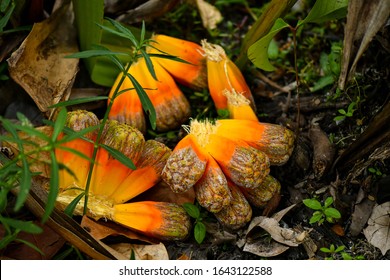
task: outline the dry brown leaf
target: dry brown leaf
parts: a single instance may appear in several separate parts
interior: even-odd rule
[[[291,210],[296,205],[294,204],[274,214],[272,218],[261,216],[253,218],[248,228],[246,235],[246,242],[242,250],[264,257],[269,257],[278,255],[286,251],[290,246],[295,247],[303,243],[305,239],[308,235],[307,231],[300,229],[293,229],[280,227],[279,223],[283,216]],[[251,236],[257,236],[256,232],[260,229],[261,228],[270,234],[272,238],[271,242],[265,238],[255,238]]]
[[[277,256],[283,253],[289,249],[289,247],[274,241],[273,240],[269,241],[264,239],[262,239],[252,242],[248,242],[244,245],[243,250],[243,251],[252,253],[261,257],[272,257]]]
[[[43,229],[43,232],[40,234],[32,234],[21,232],[18,234],[17,238],[25,241],[30,243],[34,245],[42,251],[45,255],[42,255],[37,251],[23,243],[19,242],[14,242],[7,246],[7,247],[3,252],[2,250],[2,255],[12,259],[21,260],[48,260],[52,259],[54,255],[56,255],[63,246],[65,244],[65,240],[49,227],[48,226],[35,223]],[[2,225],[0,225],[0,236],[4,236],[5,233]]]
[[[389,17],[390,13],[390,1],[386,0],[376,0],[366,1],[350,0],[348,6],[347,22],[344,33],[345,34],[344,41],[343,55],[341,67],[341,72],[338,83],[340,88],[344,89],[345,85],[354,75],[357,63],[367,48],[370,42],[383,25],[385,24]]]
[[[202,20],[203,26],[207,29],[214,29],[216,28],[218,23],[222,20],[222,16],[219,10],[214,6],[207,2],[203,0],[196,0],[196,4],[198,8]]]
[[[49,152],[42,151],[37,154],[32,154],[27,157],[30,164],[30,171],[40,173],[40,177],[41,176],[45,178],[49,178],[50,174],[50,167],[49,165],[51,161]],[[41,139],[41,138],[24,133],[19,133],[19,137],[23,140],[32,142],[36,144],[41,147],[49,144]],[[4,141],[3,144],[6,147],[10,148],[14,155],[18,155],[20,151],[16,143]],[[53,128],[49,126],[36,127],[38,131],[43,133],[48,136],[51,136]],[[32,152],[38,148],[32,145],[25,144],[23,147],[26,154]]]
[[[96,221],[87,217],[88,216],[83,216],[81,223],[81,225],[85,230],[89,232],[91,236],[98,240],[101,240],[109,236],[124,236],[130,239],[143,241],[149,243],[156,243],[156,240],[144,236],[110,221]]]
[[[111,247],[123,255],[128,259],[130,259],[133,252],[136,260],[169,260],[168,253],[164,244],[163,243],[148,245],[143,245],[123,243],[120,243],[111,245]]]
[[[380,249],[384,256],[390,248],[390,202],[386,202],[375,206],[371,215],[368,221],[368,225],[363,231],[364,234],[368,241],[374,246]]]
[[[33,28],[30,33],[17,50],[11,56],[8,60],[10,74],[14,81],[21,85],[24,89],[31,97],[41,111],[46,113],[47,117],[51,117],[53,110],[49,111],[48,107],[61,101],[68,99],[78,68],[78,59],[70,59],[63,57],[78,51],[75,29],[73,26],[73,13],[70,5],[64,5],[47,19],[39,23],[34,24]]]

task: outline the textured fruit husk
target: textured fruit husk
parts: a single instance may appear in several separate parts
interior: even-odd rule
[[[250,102],[252,109],[255,110],[254,101],[251,91],[238,67],[227,57],[225,51],[221,46],[209,43],[205,40],[202,40],[201,44],[207,60],[208,89],[217,109],[227,109],[227,98],[223,94],[226,89],[230,91],[234,90],[238,93],[244,95]]]
[[[143,133],[147,132],[146,131],[146,123],[143,109],[142,104],[136,91],[130,79],[127,76],[119,88],[118,92],[120,92],[113,101],[112,107],[109,113],[109,119],[116,120],[122,123],[128,124],[136,128]],[[114,96],[115,91],[119,83],[123,76],[123,73],[120,73],[110,91],[109,96],[110,100],[107,102],[110,102]],[[133,75],[137,72],[143,70],[138,62],[132,64],[128,72]]]
[[[216,134],[211,134],[209,142],[205,148],[218,163],[226,176],[232,181],[239,186],[247,188],[253,188],[259,185],[270,172],[270,163],[268,157],[261,151],[250,146],[242,141],[234,141]]]
[[[173,192],[178,193],[188,191],[202,176],[206,167],[208,156],[200,147],[193,135],[189,134],[178,143],[169,158],[162,172],[162,179],[169,185]]]
[[[210,157],[207,164],[206,169],[203,175],[200,180],[196,183],[194,187],[196,198],[199,204],[203,207],[210,212],[219,212],[223,208],[229,205],[231,201],[231,193],[225,176],[215,160],[211,157]]]
[[[152,58],[154,67],[158,80],[158,82],[151,77],[147,85],[149,89],[145,89],[156,111],[156,129],[159,131],[168,131],[178,127],[188,120],[191,114],[191,109],[187,99],[167,71]]]
[[[170,149],[162,143],[154,140],[147,140],[145,144],[140,158],[136,166],[136,170],[132,171],[124,180],[109,198],[113,200],[115,204],[123,203],[138,195],[151,188],[161,181],[161,173],[171,153]]]
[[[106,150],[101,147],[97,151],[96,162],[92,175],[90,190],[94,195],[110,196],[122,182],[132,171],[132,169],[126,166],[116,159]],[[135,164],[136,164],[140,157],[145,143],[145,140],[142,133],[129,125],[113,120],[108,120],[103,131],[101,139],[101,143],[116,149],[126,156]]]
[[[163,58],[154,57],[153,59],[166,69],[177,82],[181,84],[197,90],[201,90],[207,87],[207,72],[205,60],[201,46],[193,42],[160,34],[156,34],[152,36],[150,45],[156,48],[148,47],[147,52],[151,54],[167,54],[175,56],[187,62],[185,63]]]
[[[239,140],[244,141],[253,147],[265,153],[269,158],[271,165],[282,165],[286,163],[291,155],[293,150],[295,137],[292,131],[280,125],[275,124],[263,123],[250,120],[241,120],[225,119],[216,121],[217,127],[216,134],[226,137],[233,140]]]
[[[232,195],[232,199],[230,205],[224,208],[220,211],[214,214],[215,216],[222,225],[230,229],[235,230],[243,227],[247,223],[251,220],[252,214],[252,209],[249,203],[238,187],[233,184],[234,183],[229,182],[229,187],[231,191]]]
[[[144,201],[142,202],[138,202],[114,205],[111,215],[111,219],[117,223],[140,232],[146,235],[163,240],[183,240],[188,236],[191,225],[189,216],[182,207],[173,203],[160,202]]]
[[[276,195],[280,193],[281,186],[279,181],[270,175],[268,175],[258,187],[250,189],[240,187],[241,192],[242,192],[251,205],[256,206],[254,207],[264,208],[271,199]]]
[[[236,119],[249,120],[258,121],[256,114],[250,105],[250,100],[248,99],[243,95],[238,93],[233,89],[231,91],[227,90],[226,89],[223,93],[227,99],[227,106],[229,113],[229,118],[232,119]]]
[[[70,187],[85,188],[85,183],[90,166],[90,162],[74,153],[57,148],[55,151],[57,161],[63,164],[72,171],[74,175],[62,168],[59,172],[59,188],[64,189]],[[77,132],[89,127],[99,125],[99,120],[94,113],[83,110],[78,110],[74,111],[67,112],[66,126]],[[64,147],[76,150],[88,157],[91,157],[93,152],[93,144],[83,139],[76,139],[62,144],[60,145]],[[96,130],[85,135],[88,139],[95,140],[97,135]],[[58,139],[62,139],[63,135],[61,132]]]

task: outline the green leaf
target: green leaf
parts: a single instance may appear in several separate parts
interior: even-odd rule
[[[196,219],[200,217],[200,213],[199,209],[196,205],[189,203],[185,203],[182,205],[185,210],[189,216]]]
[[[201,222],[197,222],[195,225],[194,230],[194,235],[195,239],[199,245],[200,244],[203,242],[203,241],[205,237],[206,233],[206,226]]]
[[[320,221],[321,219],[322,221],[323,215],[319,212],[315,212],[317,213],[314,213],[309,221],[310,224],[312,224]]]
[[[333,202],[333,198],[330,196],[331,197],[327,197],[324,203],[324,208],[328,208]]]
[[[69,205],[65,208],[64,213],[69,216],[72,217],[75,209],[80,201],[85,195],[85,192],[83,192],[81,193],[69,203]]]
[[[269,62],[268,55],[268,51],[270,43],[274,36],[283,29],[289,26],[282,18],[278,18],[272,28],[270,32],[252,45],[248,49],[248,57],[256,67],[266,71],[274,71],[275,67]]]
[[[322,209],[322,205],[321,204],[317,199],[311,198],[313,199],[305,199],[302,201],[304,204],[305,205],[311,209],[316,210],[320,210]]]
[[[343,251],[345,248],[345,246],[343,245],[339,246],[338,246],[334,252],[337,253]]]
[[[24,156],[22,156],[22,170],[20,186],[20,190],[17,196],[17,198],[14,209],[15,211],[19,211],[22,207],[24,204],[25,200],[26,200],[30,190],[32,177],[27,160],[23,154],[20,154]]]
[[[153,130],[154,129],[156,128],[156,112],[154,107],[147,94],[143,88],[133,76],[129,73],[127,73],[128,78],[129,77],[133,84],[139,97],[143,107],[144,111],[148,114],[150,123]]]
[[[114,52],[108,49],[97,49],[93,50],[87,50],[79,52],[69,55],[65,56],[65,58],[88,58],[100,56],[107,56],[122,55],[129,56],[129,54],[128,53],[120,52]]]
[[[135,171],[136,167],[129,157],[127,157],[122,153],[118,150],[109,146],[104,144],[100,144],[99,146],[103,148],[109,152],[111,156],[112,156],[126,166],[131,169]]]
[[[337,209],[330,207],[331,208],[327,208],[324,210],[324,214],[327,216],[325,217],[329,217],[337,219],[341,218],[341,214]]]
[[[87,103],[90,102],[95,102],[108,99],[108,96],[93,96],[95,97],[91,97],[79,98],[65,101],[49,106],[49,108],[54,108],[70,106]]]
[[[305,19],[301,21],[299,21],[297,27],[305,23],[319,23],[333,19],[337,19],[345,17],[347,12],[348,0],[317,0],[309,13]]]
[[[341,252],[341,257],[342,255],[343,260],[353,260],[352,256],[345,252]]]
[[[39,248],[32,243],[22,239],[21,239],[18,238],[14,240],[22,243],[36,251],[43,256],[45,255]]]
[[[154,68],[153,64],[149,56],[145,51],[141,49],[141,53],[145,60],[147,67],[149,71],[149,72],[156,81],[157,79],[157,78]]]
[[[54,150],[53,150],[51,151],[50,152],[51,162],[50,171],[50,175],[49,190],[46,204],[45,209],[45,211],[42,217],[42,222],[45,223],[49,217],[51,213],[55,207],[57,197],[59,190],[59,169],[58,162],[57,162]]]
[[[268,58],[271,59],[277,59],[277,58],[279,54],[279,48],[278,44],[274,38],[270,41],[270,43],[268,49]]]
[[[322,77],[317,81],[316,81],[314,85],[310,89],[311,92],[315,92],[326,87],[327,86],[332,85],[334,82],[335,81],[333,76],[329,75],[327,76]]]
[[[0,32],[2,32],[6,26],[12,14],[14,9],[15,9],[15,3],[12,2],[12,3],[8,10],[6,14],[0,18]]]
[[[336,116],[336,118],[335,116],[333,120],[336,122],[341,122],[342,121],[347,117],[343,116]]]
[[[42,228],[35,224],[31,221],[25,221],[9,218],[4,217],[0,216],[0,220],[2,224],[6,224],[13,228],[18,229],[25,232],[33,234],[39,234],[43,232]]]
[[[321,250],[319,251],[326,253],[331,253],[332,252],[329,248],[323,247],[319,249]]]
[[[138,41],[135,37],[131,31],[124,26],[118,22],[114,20],[109,18],[104,18],[107,20],[119,31],[116,31],[104,26],[100,26],[107,31],[122,37],[129,39],[132,43],[134,47],[138,47],[139,46],[139,42]]]
[[[56,120],[54,124],[52,135],[52,141],[55,142],[59,135],[62,131],[65,126],[66,121],[67,117],[67,112],[66,108],[62,108],[59,112],[57,116]]]

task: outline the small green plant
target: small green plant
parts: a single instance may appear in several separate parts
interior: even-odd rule
[[[373,174],[375,178],[380,177],[384,176],[383,175],[383,174],[378,167],[369,167],[368,170],[371,174]]]
[[[357,102],[353,101],[349,104],[347,110],[341,109],[338,110],[338,113],[341,115],[336,116],[334,119],[335,122],[338,123],[344,120],[348,117],[352,117],[354,113],[357,109]]]
[[[195,205],[190,203],[184,203],[183,206],[186,211],[188,215],[195,219],[194,228],[194,237],[198,244],[202,243],[206,235],[206,227],[204,223],[202,222],[203,218],[203,216],[198,206]]]
[[[330,207],[333,203],[333,199],[332,197],[328,197],[325,201],[323,205],[316,198],[306,199],[303,200],[304,205],[305,205],[309,208],[315,210],[309,222],[311,224],[318,223],[318,225],[321,225],[325,220],[330,223],[334,223],[334,220],[337,219],[341,218],[341,214],[340,213],[336,208]]]
[[[320,248],[320,251],[325,253],[329,256],[325,257],[325,260],[333,260],[340,259],[340,257],[344,260],[364,260],[364,256],[360,255],[359,255],[355,257],[351,256],[349,253],[345,252],[345,247],[344,245],[335,247],[334,243],[333,245],[332,243],[329,248],[324,247]]]

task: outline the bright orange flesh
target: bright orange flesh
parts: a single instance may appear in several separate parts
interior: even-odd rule
[[[206,68],[204,62],[204,57],[202,54],[202,50],[201,46],[193,42],[188,41],[164,35],[159,34],[153,36],[152,40],[157,41],[150,44],[159,50],[148,48],[148,53],[155,54],[169,54],[180,58],[189,63],[185,63],[163,58],[154,57],[153,60],[157,61],[162,66],[169,72],[176,81],[186,86],[200,88],[206,87],[206,74],[205,76]]]
[[[63,164],[69,168],[73,172],[76,177],[75,177],[66,170],[62,170],[59,172],[60,178],[59,186],[61,189],[76,186],[80,188],[85,188],[85,182],[88,174],[90,163],[89,161],[71,152],[60,149],[56,149],[55,151],[58,162]],[[93,144],[81,139],[77,139],[63,144],[65,147],[74,149],[80,152],[89,157],[91,157],[93,152]]]
[[[134,203],[120,204],[114,205],[113,215],[112,219],[116,222],[130,228],[146,233],[146,234],[157,230],[162,227],[163,219],[160,211],[155,206],[157,202],[136,202]]]

